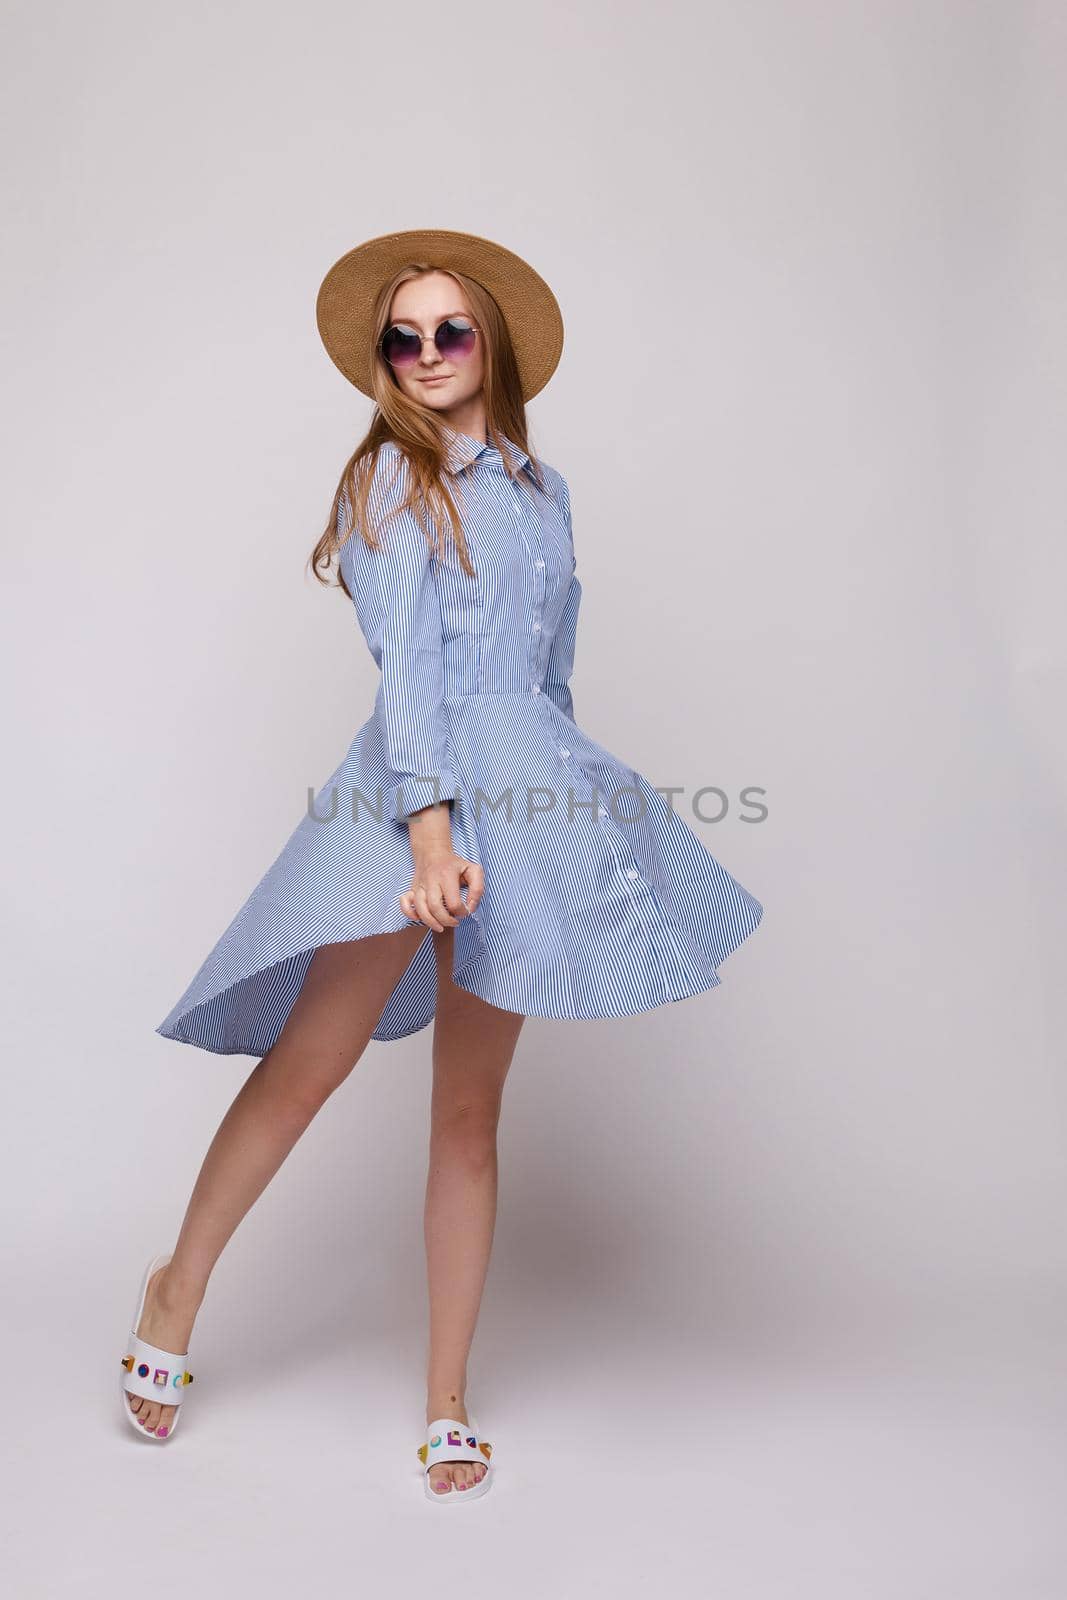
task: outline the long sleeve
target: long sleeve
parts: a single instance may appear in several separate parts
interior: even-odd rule
[[[378,549],[369,548],[357,528],[350,538],[350,584],[359,624],[382,675],[375,708],[382,719],[387,767],[382,782],[385,817],[404,822],[413,811],[455,797],[457,785],[443,709],[443,628],[432,553],[426,536],[410,508],[382,519],[406,498],[411,472],[401,451],[389,445],[381,449],[367,510],[381,543]]]
[[[577,625],[582,593],[581,583],[573,569],[570,583],[561,617],[550,646],[543,689],[556,706],[570,719],[574,720],[573,702],[569,682],[574,664]],[[573,539],[569,495],[565,480],[559,478],[562,486],[561,501],[573,555]]]

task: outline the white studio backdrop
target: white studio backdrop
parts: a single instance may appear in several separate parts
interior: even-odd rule
[[[5,8],[6,878],[5,1321],[14,1591],[20,1596],[180,1594],[382,1581],[414,1595],[453,1553],[517,1596],[635,1595],[653,1581],[687,1595],[1046,1599],[1067,1579],[1053,1512],[1064,1403],[1064,485],[1064,13],[1052,4],[800,3],[438,7],[77,6],[46,0]],[[711,994],[629,1020],[526,1023],[504,1097],[499,1226],[472,1367],[472,1401],[510,1466],[465,1536],[416,1531],[424,1317],[421,1228],[431,1033],[371,1047],[233,1239],[197,1325],[197,1418],[147,1467],[117,1413],[118,1358],[143,1260],[171,1243],[206,1143],[253,1061],[197,1052],[153,1032],[370,712],[377,675],[345,596],[321,590],[303,567],[371,407],[330,364],[314,330],[314,294],[329,264],[363,237],[418,225],[480,232],[526,255],[558,293],[568,333],[558,374],[530,407],[533,446],[569,479],[584,599],[572,691],[585,731],[662,786],[722,788],[729,813],[695,829],[766,910]],[[762,789],[766,820],[744,822],[743,789]]]

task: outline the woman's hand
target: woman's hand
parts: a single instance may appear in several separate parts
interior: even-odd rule
[[[402,912],[410,919],[420,921],[437,932],[454,926],[477,906],[484,888],[484,874],[481,866],[458,855],[453,851],[449,809],[445,805],[428,807],[409,816],[408,824],[415,868],[411,888],[399,897]],[[465,906],[460,893],[460,883],[467,883],[468,898]]]

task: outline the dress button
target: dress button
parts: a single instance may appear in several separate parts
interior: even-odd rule
[[[630,879],[635,879],[639,877],[638,870],[632,869],[627,869],[626,876]]]
[[[536,559],[535,566],[542,569],[545,565],[545,561],[542,559]]]
[[[540,693],[540,686],[536,684],[532,686],[532,693],[536,695]]]
[[[533,625],[533,631],[540,631],[542,626],[540,622],[535,622]]]
[[[565,758],[569,756],[570,753],[569,750],[562,747],[560,747],[560,755]]]

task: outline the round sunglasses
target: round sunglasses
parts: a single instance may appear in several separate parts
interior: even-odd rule
[[[409,324],[395,322],[386,329],[379,340],[378,349],[385,360],[394,368],[408,368],[420,359],[425,336]],[[439,324],[432,338],[441,356],[451,360],[466,358],[473,352],[478,328],[463,317],[450,317]]]

